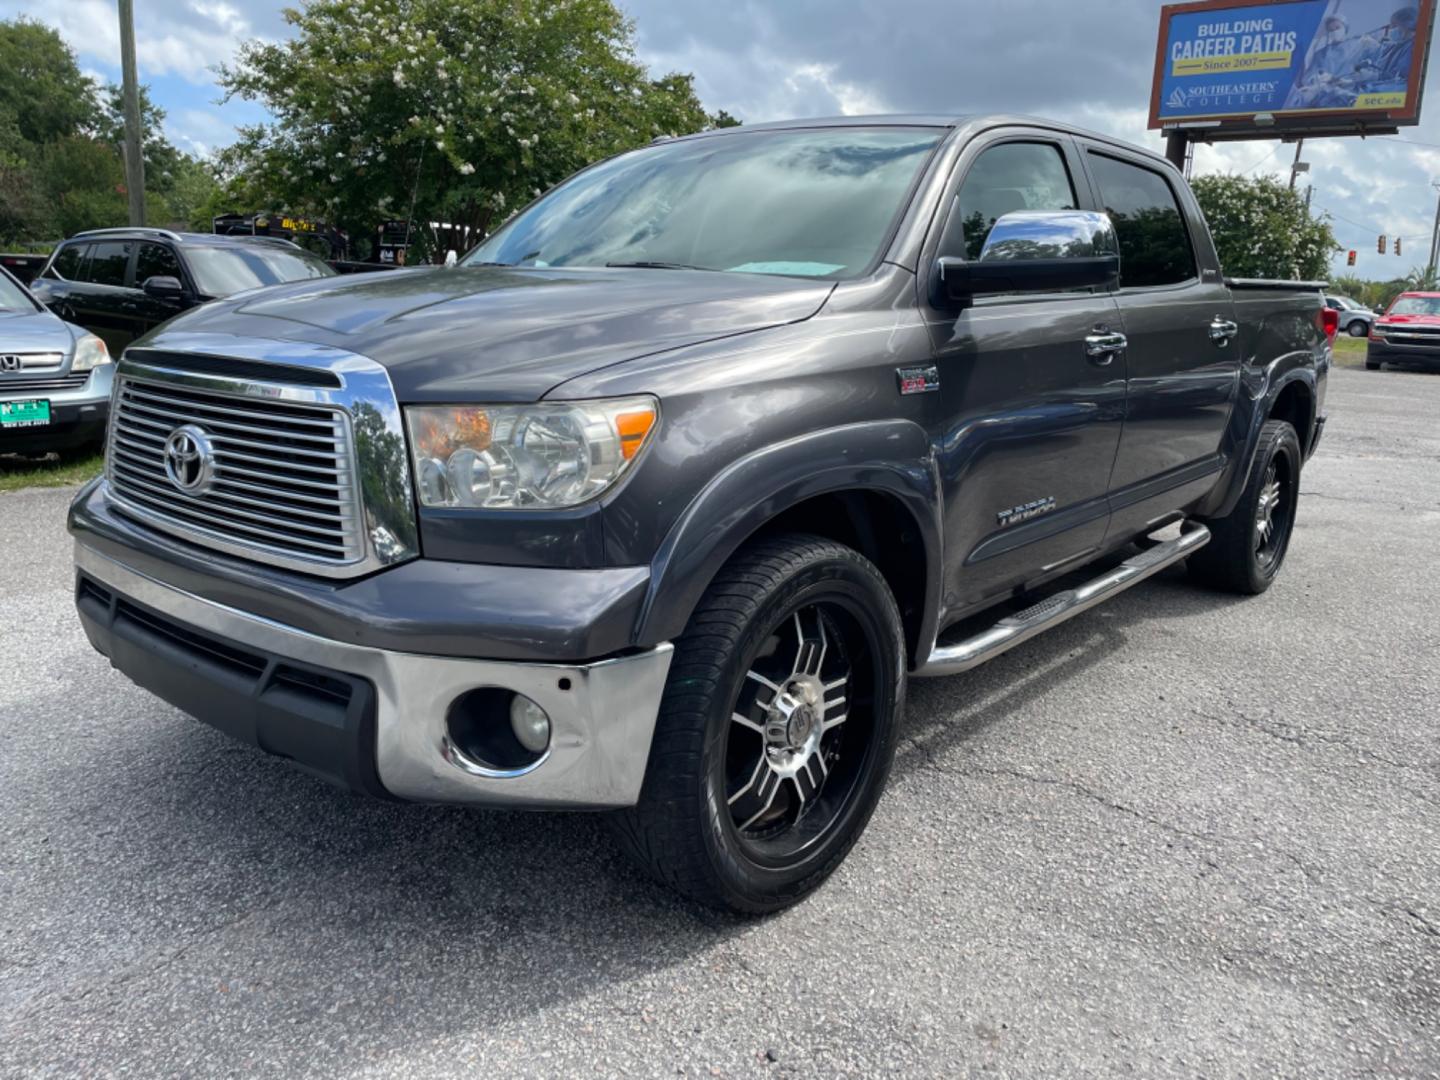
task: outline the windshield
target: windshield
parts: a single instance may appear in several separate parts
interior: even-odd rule
[[[25,290],[11,279],[7,274],[0,273],[0,311],[11,312],[21,311],[28,313],[35,313],[36,307],[29,298]]]
[[[606,161],[564,183],[518,216],[467,256],[466,264],[593,267],[637,263],[673,265],[686,268],[844,279],[864,272],[877,257],[916,177],[944,132],[920,128],[844,129],[792,132],[759,132],[658,144]]]
[[[186,248],[185,255],[199,291],[211,297],[224,297],[245,290],[292,281],[331,276],[335,273],[325,262],[303,251],[271,245],[210,246],[197,244]]]
[[[1331,298],[1339,304],[1343,310],[1349,310],[1364,309],[1364,305],[1350,298],[1342,296],[1336,296]]]
[[[1424,315],[1431,316],[1440,315],[1440,296],[1403,296],[1394,303],[1389,312],[1392,315]]]

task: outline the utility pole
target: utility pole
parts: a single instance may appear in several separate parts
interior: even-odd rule
[[[1440,262],[1440,194],[1437,195],[1437,204],[1435,224],[1432,230],[1432,241],[1427,269],[1434,269]],[[1436,191],[1440,193],[1440,180],[1436,180],[1431,182]]]
[[[1302,170],[1301,154],[1303,148],[1304,138],[1297,139],[1294,159],[1290,176],[1290,180],[1289,184],[1290,190],[1294,190],[1299,172],[1308,170],[1308,165]]]
[[[133,0],[118,0],[122,62],[122,87],[125,127],[123,145],[130,224],[135,227],[145,225],[145,190],[143,150],[133,23]]]

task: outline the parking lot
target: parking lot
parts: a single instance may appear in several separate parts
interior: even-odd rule
[[[913,684],[901,753],[885,800],[856,851],[815,898],[764,922],[725,919],[687,906],[628,869],[594,819],[383,805],[354,799],[226,739],[139,692],[89,649],[72,614],[64,489],[0,494],[0,1067],[6,1075],[442,1076],[473,1068],[478,1075],[1115,1075],[1433,1075],[1440,1071],[1440,573],[1440,377],[1335,370],[1326,440],[1304,475],[1301,515],[1284,576],[1264,598],[1241,600],[1193,590],[1180,574],[1157,579],[966,676]]]

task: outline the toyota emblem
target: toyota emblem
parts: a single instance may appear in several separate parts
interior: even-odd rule
[[[214,473],[214,454],[209,438],[201,428],[191,423],[172,430],[166,440],[163,452],[166,474],[174,486],[184,494],[192,496],[202,495],[209,489]]]

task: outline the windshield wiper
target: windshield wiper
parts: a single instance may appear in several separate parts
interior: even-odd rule
[[[676,269],[706,271],[712,271],[716,268],[662,261],[638,260],[636,261],[612,261],[605,264],[606,268]]]

